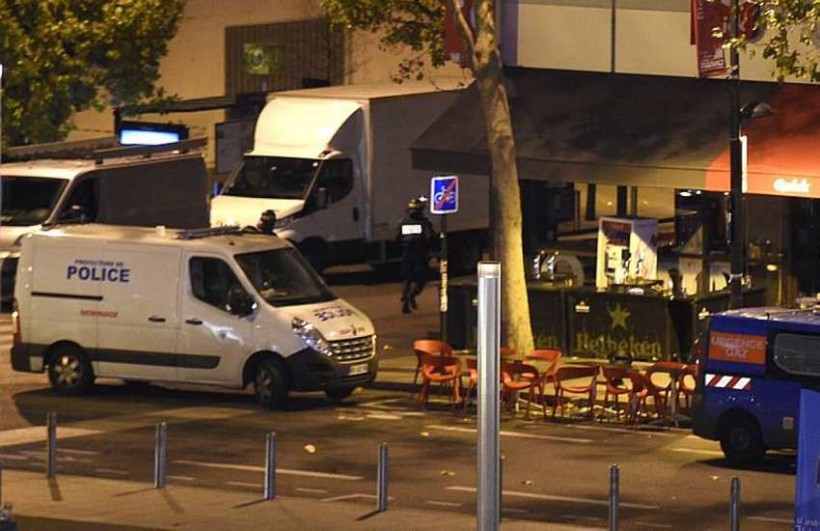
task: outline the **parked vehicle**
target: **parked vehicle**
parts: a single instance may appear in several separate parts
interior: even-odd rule
[[[334,401],[349,396],[355,387],[374,380],[378,366],[373,325],[366,315],[333,294],[292,245],[274,236],[244,233],[236,228],[178,230],[84,224],[49,227],[23,237],[15,297],[12,367],[15,371],[47,372],[53,389],[64,394],[86,392],[97,376],[149,382],[181,382],[243,388],[252,383],[258,403],[268,408],[281,406],[290,391],[323,391]]]
[[[801,386],[817,387],[820,383],[820,315],[811,310],[793,310],[780,308],[762,307],[730,311],[713,315],[701,343],[700,369],[692,404],[694,433],[707,439],[718,440],[728,461],[733,464],[761,462],[767,449],[795,449],[797,445],[798,417]]]
[[[189,150],[204,146],[204,138],[157,146],[147,146],[110,149],[88,153],[89,157],[64,159],[47,158],[0,164],[0,184],[2,191],[0,225],[0,252],[2,279],[0,296],[6,303],[11,301],[21,236],[43,227],[57,223],[80,221],[124,225],[154,226],[159,225],[178,228],[208,227],[208,177],[202,153]],[[76,143],[66,143],[61,146],[12,148],[9,153],[18,158],[46,156]]]
[[[426,82],[410,82],[401,84],[348,85],[274,93],[257,121],[253,146],[220,194],[212,199],[211,226],[231,225],[256,226],[262,212],[271,209],[277,214],[276,234],[295,243],[317,269],[333,264],[369,262],[378,266],[399,258],[399,249],[395,242],[399,225],[408,201],[429,192],[431,173],[413,169],[410,146],[460,94],[457,83],[443,83],[436,87]],[[465,176],[460,181],[459,212],[448,216],[450,263],[453,269],[473,268],[486,242],[489,216],[489,185],[487,176]]]

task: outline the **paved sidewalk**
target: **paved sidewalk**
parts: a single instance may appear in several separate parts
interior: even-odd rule
[[[390,508],[385,512],[374,514],[370,505],[302,498],[280,497],[273,501],[263,501],[260,496],[241,492],[172,485],[162,489],[154,489],[152,485],[138,482],[62,475],[50,481],[39,473],[5,470],[3,474],[3,502],[11,505],[20,531],[77,529],[129,531],[156,529],[239,530],[243,529],[322,530],[439,530],[443,529],[460,530],[475,528],[475,518],[470,515],[453,512]],[[559,530],[582,529],[576,527],[511,520],[501,523],[504,530]]]

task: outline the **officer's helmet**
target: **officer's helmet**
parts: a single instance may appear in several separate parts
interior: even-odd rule
[[[422,196],[421,197],[412,199],[408,204],[407,207],[408,212],[413,213],[422,213],[425,207],[427,201],[427,197]]]

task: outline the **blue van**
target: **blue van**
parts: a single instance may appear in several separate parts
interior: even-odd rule
[[[701,437],[719,441],[723,452],[730,464],[740,465],[763,461],[766,449],[796,449],[797,443],[798,413],[801,387],[808,386],[816,388],[820,382],[820,312],[769,307],[730,310],[712,316],[699,348],[699,372],[692,404],[693,432]]]

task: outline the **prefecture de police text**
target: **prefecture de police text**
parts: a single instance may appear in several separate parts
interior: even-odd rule
[[[116,282],[125,283],[130,282],[130,268],[125,267],[119,263],[96,261],[82,261],[78,260],[76,264],[68,266],[66,275],[69,280],[73,278],[83,281],[104,282]],[[89,262],[95,265],[83,265],[83,262]]]

